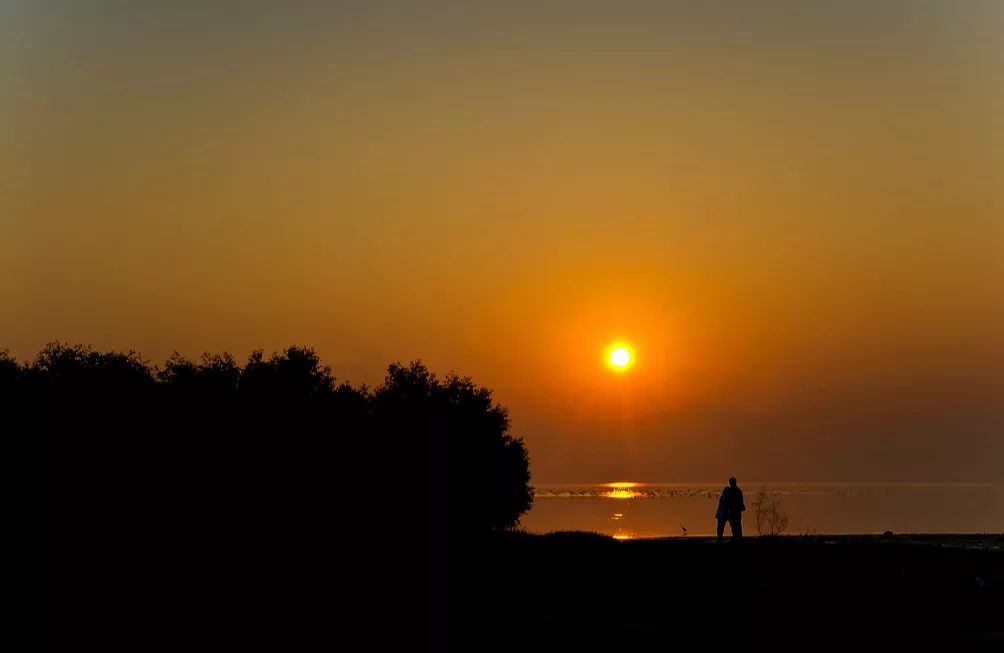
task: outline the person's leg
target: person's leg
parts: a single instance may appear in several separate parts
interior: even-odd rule
[[[734,519],[730,520],[730,524],[732,536],[735,539],[742,539],[743,535],[742,530],[741,517],[739,517]]]
[[[718,519],[717,524],[717,541],[719,542],[723,541],[723,537],[726,521],[725,519]]]

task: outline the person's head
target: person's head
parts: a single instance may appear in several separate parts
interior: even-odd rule
[[[729,477],[729,485],[732,487],[736,487],[737,483],[737,481],[735,477],[731,477],[730,479]]]

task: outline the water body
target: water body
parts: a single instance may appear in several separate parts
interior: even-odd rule
[[[789,518],[786,534],[864,534],[891,531],[898,533],[1004,533],[1004,484],[856,483],[740,482],[748,509],[744,516],[744,529],[747,534],[757,534],[754,501],[762,488],[780,503],[781,511]],[[714,514],[724,483],[647,483],[620,481],[600,484],[536,484],[535,506],[522,520],[523,529],[539,533],[562,530],[585,530],[626,538],[714,534],[715,524]]]

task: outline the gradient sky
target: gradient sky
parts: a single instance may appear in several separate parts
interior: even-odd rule
[[[535,481],[769,479],[773,480],[1004,481],[1004,112],[1004,2],[476,2],[63,2],[0,0],[0,346],[25,359],[52,339],[140,351],[157,363],[173,352],[273,350],[292,343],[313,345],[341,379],[378,384],[388,362],[420,358],[440,373],[453,369],[493,388],[529,445]],[[638,363],[625,375],[611,375],[599,358],[615,337],[632,342]]]

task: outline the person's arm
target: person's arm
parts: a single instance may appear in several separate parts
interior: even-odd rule
[[[741,490],[737,488],[738,495],[740,507],[740,512],[746,511],[746,507],[744,503],[743,495]]]

